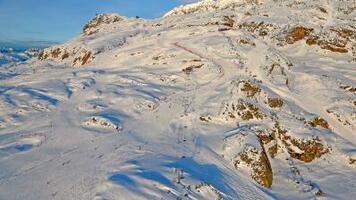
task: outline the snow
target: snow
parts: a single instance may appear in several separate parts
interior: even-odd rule
[[[96,27],[98,31],[89,35],[83,34],[64,44],[54,46],[44,50],[50,56],[41,60],[35,58],[13,65],[4,65],[0,71],[0,199],[186,199],[351,199],[356,193],[356,171],[352,159],[356,160],[355,113],[355,93],[351,90],[356,86],[354,23],[355,12],[348,12],[354,3],[347,1],[258,1],[230,1],[204,1],[178,8],[158,19],[150,20],[125,18]],[[332,52],[317,45],[306,45],[306,38],[287,45],[283,40],[291,28],[299,25],[314,28],[314,33],[328,32],[319,37],[337,37],[328,30],[343,27],[353,31],[346,45],[347,53]],[[236,168],[234,163],[245,148],[266,152],[273,172],[273,183],[271,188],[266,188],[254,181],[247,164]],[[263,146],[258,134],[273,132],[277,125],[296,141],[309,141],[313,138],[319,138],[322,145],[330,151],[308,163],[292,157],[289,152],[303,153],[303,149],[297,146],[289,139],[276,139]],[[313,127],[310,122],[317,117],[324,119],[331,128]],[[272,24],[251,29],[239,25],[262,21],[266,24]],[[284,104],[279,107],[271,107],[267,102],[272,98],[280,98]],[[74,62],[77,57],[82,58],[88,52],[92,53],[88,62]],[[267,150],[275,144],[280,146],[274,158]],[[223,24],[228,16],[234,21],[232,27]],[[327,14],[317,9],[320,4],[326,9]],[[193,8],[194,12],[183,14],[183,10]],[[266,31],[267,35],[260,34],[260,29]],[[67,58],[62,59],[65,52],[69,53]]]
[[[11,63],[22,62],[38,55],[39,49],[29,49],[23,52],[19,51],[15,51],[14,49],[10,48],[0,48],[0,66],[3,65]]]

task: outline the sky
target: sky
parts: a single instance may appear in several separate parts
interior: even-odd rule
[[[176,6],[194,1],[195,0],[0,0],[0,46],[5,46],[18,45],[35,47],[38,46],[47,46],[53,43],[60,43],[68,40],[74,37],[80,33],[83,25],[98,13],[104,13],[111,12],[118,13],[125,16],[132,17],[137,16],[150,19],[159,17]]]

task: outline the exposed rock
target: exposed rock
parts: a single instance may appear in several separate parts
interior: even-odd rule
[[[63,45],[59,45],[61,46],[56,46],[45,49],[38,55],[38,59],[43,61],[46,60],[54,60],[60,62],[64,60],[69,61],[65,63],[69,63],[73,66],[81,66],[87,64],[89,64],[94,58],[94,56],[92,52],[86,49],[74,48],[69,48]]]
[[[226,29],[229,30],[234,27],[235,21],[232,17],[228,16],[224,16],[223,18],[223,22],[220,24],[225,26],[229,28]]]
[[[238,28],[244,30],[245,30],[257,36],[261,36],[261,37],[269,35],[269,33],[273,30],[279,29],[279,27],[278,27],[273,24],[264,22],[264,21],[254,21],[250,22],[244,22],[238,25]]]
[[[226,139],[225,138],[224,151],[226,154],[225,158],[231,160],[235,168],[239,169],[240,168],[246,167],[252,179],[259,184],[265,187],[269,188],[272,186],[273,178],[273,172],[267,155],[261,141],[254,132],[247,130],[246,131],[242,131],[238,134]]]
[[[92,116],[94,117],[90,117],[83,121],[82,125],[87,128],[95,128],[110,129],[114,129],[120,131],[122,130],[121,124],[116,124],[111,121],[110,120],[103,117],[97,116]]]
[[[273,159],[277,154],[278,148],[277,139],[273,133],[272,134],[268,134],[264,131],[260,130],[257,130],[257,136],[259,139],[262,146],[266,151],[267,149],[266,153],[268,153]]]
[[[246,38],[242,38],[237,41],[240,45],[241,44],[253,46],[257,46],[256,45],[252,40],[251,42],[251,39]]]
[[[354,30],[349,29],[341,27],[336,28],[324,29],[323,29],[318,32],[313,32],[312,34],[308,35],[306,42],[308,45],[316,45],[320,46],[321,49],[323,49],[338,53],[347,53],[350,51],[352,51],[355,57],[356,54],[355,50],[352,46],[355,46],[356,31]],[[352,48],[348,48],[348,44],[351,44],[351,47]]]
[[[241,163],[239,162],[243,162],[248,166],[249,166],[252,171],[251,177],[258,183],[264,186],[264,187],[271,188],[273,180],[273,174],[272,169],[267,156],[263,150],[259,150],[255,148],[251,147],[246,147],[240,154],[239,152],[240,159],[241,161],[237,160],[235,163],[235,167],[239,167],[237,166]]]
[[[278,108],[282,107],[284,103],[282,102],[284,101],[278,98],[268,98],[268,105],[272,108]]]
[[[294,138],[289,135],[288,136],[288,131],[281,127],[278,122],[276,122],[273,129],[272,130],[271,134],[273,134],[274,138],[278,138],[288,151],[289,155],[294,158],[305,162],[310,162],[317,158],[319,158],[323,155],[329,152],[329,149],[327,148],[322,144],[320,139],[316,137],[314,137],[310,139],[298,139]],[[299,149],[296,152],[295,149]]]
[[[172,10],[166,14],[165,13],[164,17],[168,17],[176,15],[189,14],[203,12],[215,11],[221,9],[226,9],[231,8],[229,9],[237,8],[248,5],[251,6],[256,5],[259,3],[264,2],[260,0],[241,0],[237,1],[231,0],[207,0],[205,1],[198,1],[200,2],[180,6]]]
[[[238,83],[242,83],[241,91],[245,92],[246,93],[248,97],[254,97],[255,95],[260,93],[261,91],[261,89],[257,86],[253,84],[248,81],[241,81]]]
[[[69,53],[68,52],[64,52],[62,55],[61,59],[63,60],[69,57]]]
[[[264,118],[264,114],[260,112],[260,110],[254,105],[250,103],[239,100],[239,102],[237,103],[226,104],[225,109],[222,114],[228,118],[233,119],[239,117],[243,120],[246,121],[254,119],[260,120]]]
[[[318,44],[317,38],[318,39],[317,37],[312,37],[314,36],[310,37],[306,40],[306,43],[309,45],[314,45]]]
[[[330,128],[328,123],[327,122],[327,121],[320,117],[316,117],[318,118],[314,118],[313,120],[309,121],[309,125],[311,125],[313,127],[319,127],[323,128],[328,129]]]
[[[321,140],[317,137],[313,137],[310,139],[297,139],[288,134],[288,131],[280,126],[279,122],[275,122],[274,126],[269,133],[268,131],[257,130],[257,135],[261,142],[261,144],[266,150],[273,159],[277,154],[279,152],[283,151],[283,149],[286,149],[291,157],[299,160],[305,162],[310,162],[316,159],[329,152],[329,148],[324,145]]]
[[[288,153],[289,153],[291,157],[305,162],[310,162],[317,158],[319,158],[324,154],[329,152],[330,151],[326,148],[324,146],[321,142],[319,138],[312,138],[314,139],[306,140],[300,140],[292,139],[290,140],[294,146],[298,147],[302,152],[303,153],[295,152],[292,147],[288,149]]]
[[[198,64],[196,65],[192,65],[186,68],[182,69],[182,71],[186,73],[188,75],[192,73],[194,69],[198,69],[202,67],[203,67],[204,64]]]
[[[124,20],[123,19],[122,17],[116,14],[109,13],[107,14],[101,14],[97,15],[91,20],[86,24],[84,25],[82,33],[85,35],[90,35],[98,32],[99,31],[98,27],[103,24],[110,24]]]
[[[330,45],[324,45],[320,47],[323,49],[324,49],[334,52],[343,53],[347,53],[348,51],[347,49],[343,47],[339,47]]]
[[[346,85],[342,85],[341,87],[340,85],[340,88],[350,92],[356,93],[356,87]]]
[[[290,31],[286,37],[286,41],[288,44],[292,44],[298,41],[303,39],[307,36],[309,35],[312,30],[313,29],[309,29],[302,26],[298,26],[296,27],[295,27]]]
[[[201,121],[208,122],[212,120],[210,116],[200,116],[199,118]]]
[[[43,60],[47,59],[49,55],[44,52],[46,51],[43,50],[39,53],[38,58],[39,60]]]
[[[74,59],[73,64],[74,65],[84,65],[90,63],[94,58],[94,56],[93,56],[91,51],[88,51],[84,52],[78,57]]]

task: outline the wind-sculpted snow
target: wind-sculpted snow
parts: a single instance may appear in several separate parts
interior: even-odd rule
[[[212,199],[352,199],[355,194],[356,181],[356,150],[355,49],[354,4],[349,1],[227,1],[207,1],[175,9],[164,17],[155,20],[131,19],[110,14],[95,18],[91,24],[95,31],[89,34],[82,34],[70,42],[45,49],[38,57],[16,65],[0,67],[0,199]],[[205,4],[214,5],[211,10],[197,6]],[[194,12],[177,11],[195,8]]]

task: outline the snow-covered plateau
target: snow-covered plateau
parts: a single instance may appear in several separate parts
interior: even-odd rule
[[[118,200],[161,199],[228,199],[353,199],[356,194],[356,2],[351,0],[206,0],[173,9],[162,17],[152,20],[124,17],[117,14],[99,14],[85,25],[82,34],[68,42],[44,49],[37,57],[19,63],[0,66],[0,199],[8,200],[71,199]]]

